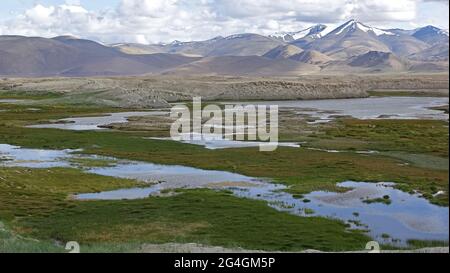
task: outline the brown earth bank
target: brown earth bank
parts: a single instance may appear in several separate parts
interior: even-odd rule
[[[58,97],[56,101],[61,100],[65,102],[99,104],[120,107],[138,108],[149,107],[166,107],[168,102],[190,101],[194,96],[201,96],[204,101],[229,100],[298,100],[348,98],[359,98],[369,96],[369,91],[378,90],[395,90],[399,91],[412,90],[428,90],[432,92],[438,90],[447,90],[448,95],[449,82],[447,73],[437,74],[408,74],[346,75],[318,75],[284,78],[212,77],[187,77],[164,76],[130,77],[76,78],[4,78],[0,80],[0,92],[10,91],[41,94],[46,93],[55,93]]]

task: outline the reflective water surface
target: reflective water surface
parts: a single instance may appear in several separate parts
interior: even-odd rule
[[[346,193],[318,192],[312,192],[301,197],[286,193],[286,186],[275,184],[263,179],[259,179],[229,172],[205,170],[189,167],[169,165],[163,165],[95,156],[80,155],[74,150],[51,150],[25,149],[15,146],[0,144],[0,166],[37,168],[68,167],[79,168],[86,172],[106,176],[134,179],[147,182],[150,186],[142,188],[122,189],[97,193],[84,193],[73,196],[79,200],[106,200],[139,199],[150,197],[168,189],[211,188],[229,189],[238,197],[254,199],[267,201],[270,206],[278,210],[294,214],[302,217],[319,216],[342,220],[348,224],[350,228],[363,230],[377,240],[400,245],[406,245],[407,239],[448,241],[449,227],[449,211],[447,207],[440,207],[433,204],[416,194],[411,194],[395,189],[393,183],[380,183],[346,182],[337,185],[348,189]],[[94,160],[105,159],[116,162],[105,167],[84,167],[73,161],[74,158],[90,159]]]

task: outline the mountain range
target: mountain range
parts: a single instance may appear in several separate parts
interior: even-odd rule
[[[118,76],[156,74],[266,76],[292,76],[315,73],[374,73],[397,72],[437,72],[448,71],[449,41],[448,31],[431,26],[411,30],[395,29],[382,29],[370,26],[356,20],[350,20],[332,30],[322,23],[296,32],[277,33],[267,36],[249,33],[215,38],[204,41],[183,42],[175,41],[169,44],[159,44],[149,45],[126,43],[107,45],[93,41],[67,36],[50,38],[15,36],[0,36],[0,75],[9,77],[92,76]]]

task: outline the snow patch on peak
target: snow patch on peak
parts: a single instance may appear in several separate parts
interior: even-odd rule
[[[345,31],[353,31],[357,29],[358,29],[367,33],[371,32],[378,36],[385,35],[398,35],[394,33],[389,31],[376,28],[365,25],[362,23],[353,19],[352,19],[332,32],[336,35],[339,35]]]
[[[223,39],[229,40],[236,39],[241,39],[249,37],[250,37],[254,34],[247,33],[245,34],[237,34],[231,35]]]
[[[372,32],[376,35],[378,36],[385,35],[396,35],[395,33],[380,29],[379,28],[369,27],[363,24],[359,23],[357,23],[357,27],[365,32]]]
[[[336,32],[335,35],[339,35],[345,31],[343,30],[349,29],[347,28],[354,29],[356,28],[355,22],[356,24],[356,21],[352,19],[353,20],[351,20],[347,22],[343,25],[337,28],[334,32]]]
[[[179,45],[184,43],[178,40],[175,40],[171,42],[170,45]]]
[[[449,30],[447,29],[442,29],[442,31],[441,29],[439,33],[443,35],[449,36]]]
[[[314,39],[318,39],[324,37],[324,31],[325,33],[328,28],[327,26],[322,24],[318,24],[299,31],[291,32],[281,32],[273,33],[275,34],[268,36],[277,39],[282,40],[286,42],[291,42],[300,39],[308,37],[310,37]]]

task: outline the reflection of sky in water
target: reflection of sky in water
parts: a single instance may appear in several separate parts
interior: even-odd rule
[[[105,129],[98,126],[105,126],[110,124],[121,123],[127,123],[128,118],[132,117],[153,116],[157,116],[166,115],[168,112],[153,111],[155,112],[127,112],[106,114],[106,116],[94,117],[87,117],[73,118],[61,119],[60,122],[66,122],[64,123],[50,124],[46,124],[32,125],[27,127],[34,128],[48,128],[70,130],[84,131],[87,130],[103,130]]]
[[[416,119],[420,118],[427,119],[431,119],[448,120],[449,115],[441,111],[429,109],[427,108],[438,106],[446,105],[450,102],[448,98],[423,97],[374,97],[373,98],[351,99],[304,100],[302,101],[275,101],[253,102],[240,102],[244,104],[271,105],[277,105],[281,108],[295,108],[299,109],[297,113],[314,117],[324,121],[331,120],[337,115],[350,116],[360,119],[375,119],[380,117],[385,118]]]
[[[382,234],[389,234],[392,238],[404,241],[411,239],[448,241],[449,213],[448,208],[436,206],[424,199],[392,188],[392,184],[382,183],[366,183],[346,182],[338,185],[354,189],[345,193],[314,192],[305,195],[303,199],[296,199],[290,194],[282,191],[286,187],[230,172],[203,170],[189,167],[153,164],[151,163],[117,160],[116,164],[109,167],[87,168],[82,168],[85,172],[114,177],[135,179],[155,183],[151,187],[144,188],[124,189],[106,192],[81,194],[75,197],[81,200],[112,200],[145,198],[164,189],[209,187],[212,183],[229,182],[226,186],[237,196],[266,201],[275,209],[302,216],[309,216],[304,209],[313,210],[312,216],[332,217],[347,222],[351,220],[360,222],[368,227],[353,224],[352,228],[370,229],[369,235],[382,242]],[[68,161],[72,158],[102,159],[103,157],[72,154],[72,150],[58,151],[31,149],[23,149],[10,145],[0,144],[0,158],[7,161],[0,161],[0,166],[40,168],[61,167],[82,167]],[[364,203],[363,199],[379,198],[389,194],[392,204],[388,205],[378,203],[368,204]],[[242,187],[242,182],[252,183],[255,187]],[[310,203],[305,203],[304,199],[309,199]]]
[[[70,150],[50,150],[28,149],[20,148],[15,146],[0,144],[0,159],[7,160],[1,163],[8,166],[38,168],[66,167],[71,165],[66,161],[71,157]]]
[[[202,134],[198,134],[193,133],[189,134],[181,134],[182,139],[179,142],[201,146],[205,147],[206,149],[215,150],[219,149],[236,148],[261,147],[259,146],[263,145],[268,145],[270,142],[250,141],[245,141],[229,140],[219,134],[208,134],[206,133]],[[278,142],[276,145],[279,147],[287,147],[298,148],[301,146],[297,143],[285,142]],[[173,140],[170,138],[148,138],[155,140]],[[198,135],[198,138],[193,137]]]
[[[0,103],[3,103],[7,104],[9,103],[13,104],[25,102],[25,100],[15,99],[0,99]]]
[[[338,186],[353,188],[351,192],[343,193],[315,192],[305,195],[303,199],[296,199],[290,194],[279,191],[279,187],[272,185],[258,188],[240,189],[235,190],[236,195],[269,201],[272,206],[278,209],[305,216],[305,209],[313,210],[312,216],[319,216],[336,218],[345,221],[351,220],[358,221],[367,226],[370,235],[378,240],[383,241],[382,234],[388,234],[394,239],[405,241],[409,239],[434,240],[448,241],[449,227],[449,211],[447,207],[440,207],[432,204],[427,200],[416,195],[412,195],[393,188],[387,183],[344,182]],[[388,205],[379,203],[367,204],[360,199],[370,199],[382,197],[389,194],[392,203]],[[365,227],[358,227],[353,224],[353,228],[367,229]],[[304,199],[311,200],[305,204]]]
[[[113,167],[103,168],[91,168],[88,172],[106,176],[110,176],[124,178],[129,178],[151,182],[160,182],[167,188],[201,187],[211,183],[228,182],[249,182],[253,180],[252,178],[229,172],[205,170],[189,167],[170,165],[162,165],[140,162],[133,162],[123,162]]]

